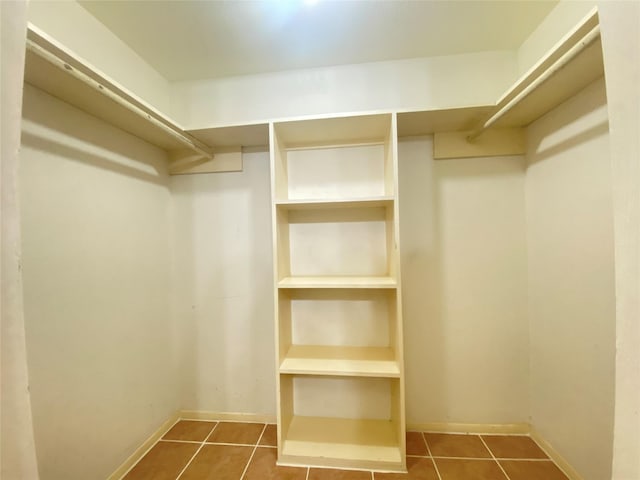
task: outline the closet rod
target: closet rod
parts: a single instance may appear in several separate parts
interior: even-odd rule
[[[119,105],[133,113],[145,121],[153,124],[157,127],[170,135],[188,148],[209,159],[213,159],[214,155],[211,148],[196,139],[191,137],[186,134],[176,130],[162,121],[156,118],[146,111],[130,102],[97,80],[70,65],[65,61],[46,49],[39,45],[31,39],[26,39],[26,49],[42,58],[53,65],[95,90]]]
[[[485,131],[512,109],[520,102],[543,83],[573,60],[579,54],[600,37],[600,28],[597,24],[593,29],[588,32],[581,40],[574,45],[539,76],[518,94],[502,107],[494,114],[480,127],[471,132],[471,134],[467,136],[467,140],[471,142],[477,138]]]

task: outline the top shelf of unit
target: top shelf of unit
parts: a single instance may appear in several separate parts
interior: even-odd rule
[[[361,115],[345,117],[320,118],[307,120],[287,121],[274,123],[274,130],[281,148],[313,148],[325,146],[332,146],[383,143],[390,138],[391,130],[392,114],[383,114]]]

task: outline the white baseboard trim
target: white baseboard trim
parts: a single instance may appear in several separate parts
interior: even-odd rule
[[[550,443],[545,440],[535,428],[531,427],[530,436],[555,463],[565,474],[570,480],[584,480],[582,476],[556,451]]]
[[[106,479],[109,480],[119,480],[126,475],[133,466],[145,455],[166,432],[171,429],[176,422],[180,419],[179,412],[176,412],[166,421],[139,447]]]
[[[526,435],[530,433],[531,429],[530,425],[526,423],[498,424],[478,424],[456,423],[407,423],[407,431],[419,431],[443,433],[478,434],[519,434]]]
[[[257,423],[276,423],[276,415],[243,413],[225,412],[191,411],[193,410],[182,410],[178,412],[180,419],[187,420],[227,421],[231,421]]]

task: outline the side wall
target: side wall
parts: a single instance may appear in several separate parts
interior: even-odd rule
[[[615,305],[612,208],[608,123],[604,81],[599,81],[531,125],[528,130],[527,178],[526,183],[531,359],[531,398],[532,424],[549,443],[587,480],[610,479],[613,433],[615,359]]]
[[[609,118],[611,128],[610,141],[612,172],[616,270],[616,399],[613,479],[620,480],[640,477],[640,380],[640,276],[640,164],[638,160],[640,156],[640,74],[640,2],[615,2],[599,1],[607,86]]]
[[[77,480],[106,478],[152,433],[180,407],[176,369],[178,353],[173,341],[169,297],[169,232],[170,196],[163,152],[26,85],[24,98],[22,144],[20,163],[20,197],[22,208],[24,298],[27,350],[36,446],[40,475],[42,480]]]
[[[524,207],[524,159],[520,157],[475,158],[434,161],[432,157],[432,139],[427,137],[399,143],[400,173],[400,212],[407,403],[407,420],[408,424],[437,422],[498,424],[526,422],[528,414],[528,336],[526,320],[526,257]]]
[[[182,344],[185,350],[182,369],[184,376],[182,409],[191,410],[275,415],[276,404],[273,305],[270,190],[268,152],[244,154],[244,171],[236,173],[206,174],[171,177],[171,187],[174,223],[172,235],[174,251],[172,285],[174,314],[182,326]]]
[[[34,441],[26,353],[21,261],[20,222],[18,195],[18,174],[21,120],[21,105],[25,51],[24,47],[26,30],[26,2],[0,2],[0,106],[0,187],[1,199],[0,276],[1,280],[0,317],[0,393],[0,478],[9,478],[38,480],[38,474]]]
[[[527,422],[528,411],[525,241],[524,220],[524,161],[522,157],[433,161],[430,137],[400,143],[400,195],[405,327],[405,360],[407,375],[407,419],[410,424],[436,422],[497,423]],[[269,178],[269,161],[267,153],[245,154],[245,172],[172,177],[175,225],[174,295],[176,315],[187,328],[184,346],[189,346],[183,371],[191,373],[185,386],[184,408],[192,410],[275,414],[275,380]]]

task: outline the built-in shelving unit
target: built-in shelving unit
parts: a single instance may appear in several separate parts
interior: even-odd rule
[[[278,390],[278,462],[284,465],[312,465],[397,471],[405,470],[405,438],[401,303],[398,240],[397,166],[397,135],[395,114],[379,114],[273,123],[270,131],[273,214]]]

